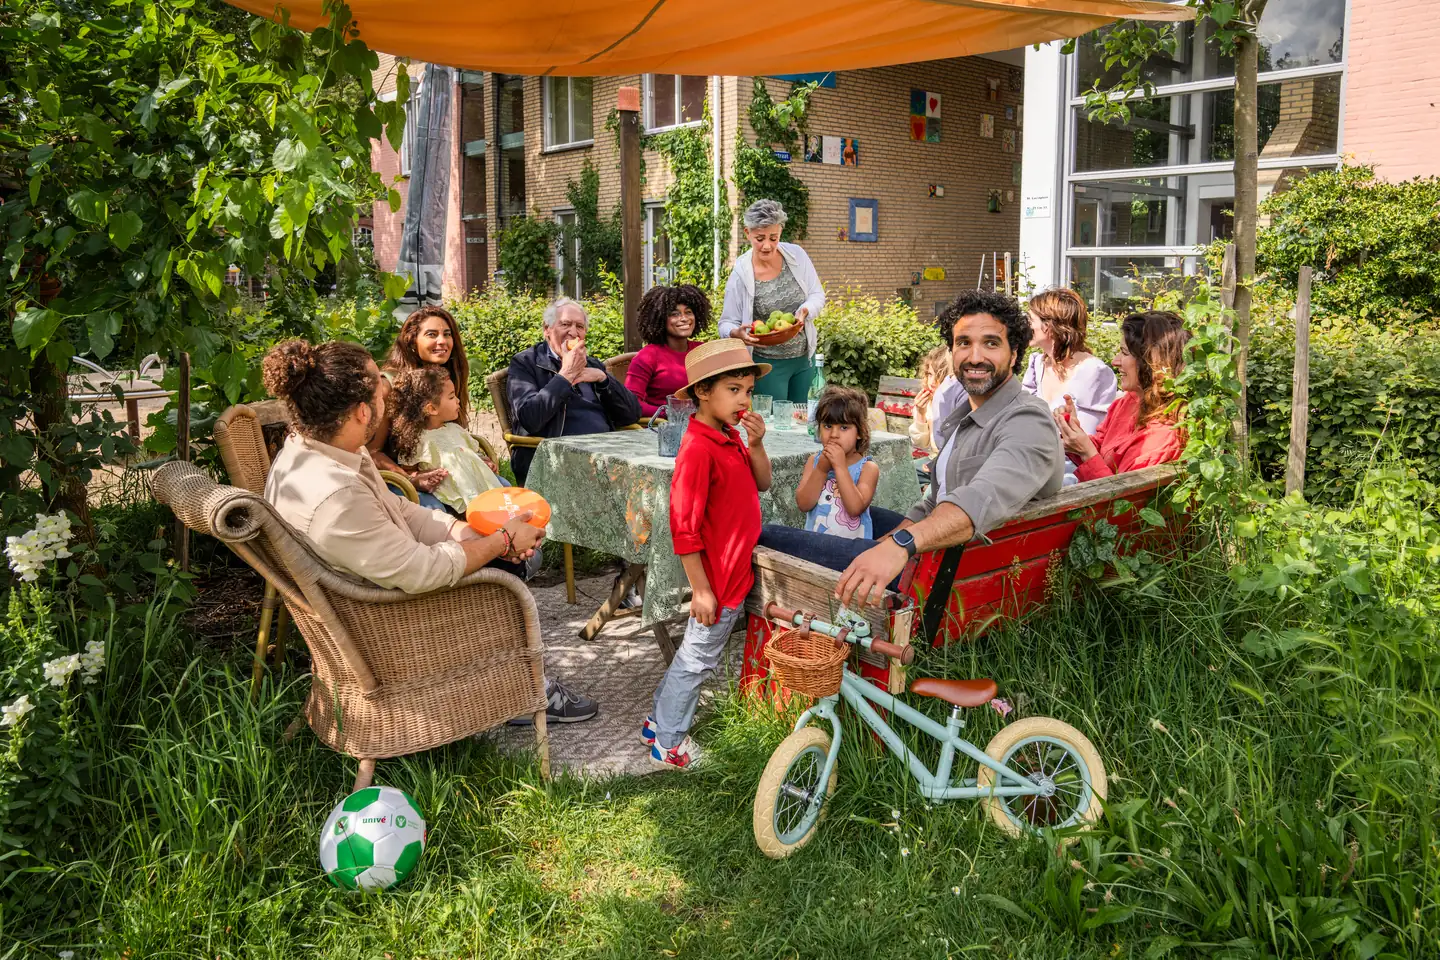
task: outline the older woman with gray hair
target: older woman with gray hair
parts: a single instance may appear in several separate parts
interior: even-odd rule
[[[801,246],[779,240],[787,217],[782,204],[765,198],[752,203],[743,214],[743,225],[751,247],[737,258],[727,283],[717,332],[723,337],[737,337],[751,347],[754,359],[769,363],[773,369],[756,383],[755,392],[782,400],[805,402],[813,376],[813,361],[818,339],[815,319],[825,305],[825,294],[813,264]],[[778,346],[760,346],[752,332],[753,325],[776,311],[792,313],[804,326],[804,336],[796,336]]]
[[[515,356],[509,366],[508,393],[516,434],[546,438],[600,433],[637,423],[641,415],[639,401],[621,382],[608,374],[602,362],[587,355],[588,314],[580,302],[563,297],[548,305],[543,316],[543,341]],[[511,450],[511,462],[518,482],[524,485],[534,454],[533,448],[516,447]]]

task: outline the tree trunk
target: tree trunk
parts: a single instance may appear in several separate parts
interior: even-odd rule
[[[1251,286],[1255,274],[1258,191],[1258,136],[1257,105],[1258,43],[1254,32],[1265,7],[1265,0],[1247,4],[1242,16],[1250,27],[1237,38],[1235,50],[1234,135],[1234,241],[1236,254],[1235,329],[1237,339],[1236,366],[1240,387],[1239,410],[1236,422],[1237,453],[1243,470],[1249,467],[1248,423],[1248,378],[1246,369],[1251,335]]]

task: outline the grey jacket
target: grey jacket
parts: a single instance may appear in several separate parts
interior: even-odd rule
[[[925,497],[909,510],[906,517],[915,523],[929,516],[939,502],[949,502],[966,512],[978,536],[988,533],[1034,498],[1052,496],[1061,489],[1064,473],[1064,458],[1059,435],[1046,402],[1023,391],[1019,379],[1013,375],[976,411],[963,396],[939,427],[941,452],[935,461],[937,483],[932,483]]]

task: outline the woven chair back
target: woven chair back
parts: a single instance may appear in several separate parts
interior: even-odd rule
[[[508,394],[508,368],[502,368],[493,372],[486,377],[486,383],[490,393],[501,430],[503,434],[515,434],[511,405]]]
[[[629,368],[637,352],[633,351],[617,355],[604,361],[604,366],[608,374],[624,385]]]
[[[216,422],[214,432],[224,465],[232,484],[256,494],[263,493],[271,464],[263,433],[263,425],[253,409],[245,405],[236,405],[227,409]]]

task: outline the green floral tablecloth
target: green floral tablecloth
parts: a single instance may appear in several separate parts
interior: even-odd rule
[[[688,582],[673,549],[669,524],[670,486],[675,460],[659,456],[657,433],[647,430],[547,439],[537,448],[526,485],[544,496],[553,509],[547,536],[550,540],[597,549],[647,566],[642,621],[646,626],[676,618],[682,611]],[[763,520],[800,527],[805,517],[796,507],[793,496],[807,459],[820,449],[804,432],[771,432],[763,440],[773,466],[772,488],[760,495]],[[870,454],[880,467],[880,479],[872,504],[903,513],[920,497],[909,438],[887,433],[873,433]]]

